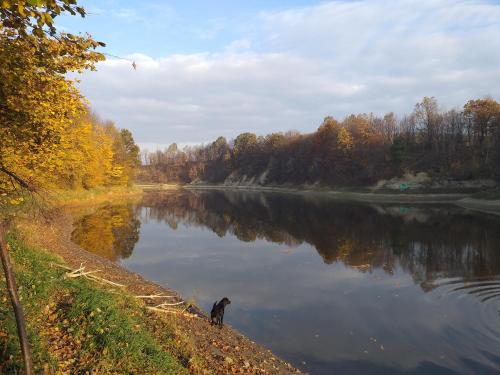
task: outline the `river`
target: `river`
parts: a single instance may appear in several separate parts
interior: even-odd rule
[[[233,191],[179,191],[146,194],[140,203],[103,206],[77,219],[72,239],[87,250],[98,253],[151,280],[174,289],[209,312],[214,301],[226,296],[233,302],[227,308],[224,321],[304,371],[314,374],[438,374],[499,373],[500,367],[500,217],[473,212],[451,205],[389,205],[346,202],[313,195]]]

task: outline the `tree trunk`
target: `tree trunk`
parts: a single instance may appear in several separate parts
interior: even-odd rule
[[[5,230],[0,222],[0,256],[2,261],[6,282],[10,297],[16,321],[17,329],[23,358],[25,366],[25,373],[28,375],[33,375],[33,369],[31,353],[29,342],[27,337],[26,328],[23,310],[20,303],[14,276],[12,271],[12,267],[10,261],[5,238]]]

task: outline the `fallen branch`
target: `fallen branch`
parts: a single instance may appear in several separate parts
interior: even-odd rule
[[[119,287],[126,287],[124,285],[105,279],[95,275],[96,272],[100,272],[100,270],[86,271],[82,263],[78,269],[73,269],[64,265],[53,263],[49,265],[67,270],[66,277],[71,278],[84,277],[91,280]],[[170,308],[186,304],[185,300],[171,303],[164,302],[156,306],[146,306],[146,308],[153,311],[184,316],[190,318],[198,318],[199,316],[195,314],[185,313],[186,309],[176,310]],[[145,295],[133,296],[136,298],[143,299],[174,298],[178,298],[178,296],[172,295],[155,294],[153,295]]]
[[[125,286],[125,285],[114,282],[111,281],[94,275],[89,275],[84,277],[95,281],[100,282],[111,285],[117,287],[124,288]]]
[[[156,306],[157,308],[171,306],[176,306],[181,305],[185,303],[184,301],[179,301],[181,302],[173,303],[163,303]]]
[[[99,270],[98,270],[83,272],[83,270],[76,270],[78,271],[71,272],[66,274],[66,277],[71,278],[75,278],[83,276],[87,276],[94,273],[99,272]]]
[[[183,316],[185,317],[192,318],[199,318],[199,316],[195,314],[192,314],[184,312],[184,310],[174,310],[158,308],[156,307],[146,306],[147,309],[150,310],[157,312],[166,313]]]
[[[60,264],[54,263],[53,264],[51,261],[50,266],[55,266],[68,270],[72,271],[72,269],[71,268]]]
[[[32,191],[33,187],[26,181],[13,172],[0,165],[0,171],[8,176],[20,185],[20,186],[28,191]]]
[[[144,295],[134,296],[135,298],[144,299],[148,299],[165,298],[177,298],[177,296],[173,295],[165,295],[157,294],[155,295]]]
[[[100,272],[100,270],[96,270],[84,272],[85,267],[81,265],[78,269],[74,270],[66,266],[59,264],[55,263],[51,263],[51,265],[59,267],[67,270],[71,272],[66,273],[66,277],[72,278],[83,277],[95,281],[111,285],[117,287],[121,287],[122,289],[125,285],[114,282],[95,275],[96,272]]]

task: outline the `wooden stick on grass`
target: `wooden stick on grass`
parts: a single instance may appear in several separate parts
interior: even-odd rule
[[[18,296],[17,288],[7,248],[7,244],[5,238],[5,230],[0,222],[0,255],[5,275],[7,287],[10,297],[16,321],[18,335],[20,342],[21,350],[25,366],[25,373],[28,375],[33,375],[33,368],[31,351],[27,335],[23,309]]]
[[[135,298],[144,299],[149,299],[166,298],[177,298],[177,296],[173,295],[168,295],[156,294],[154,295],[143,295],[135,296]]]
[[[71,278],[84,277],[91,280],[111,285],[117,287],[125,287],[125,285],[114,282],[97,276],[92,274],[101,270],[97,270],[84,272],[85,267],[81,265],[78,269],[74,270],[69,267],[55,263],[51,263],[51,265],[65,269],[71,272],[66,273],[67,277]]]
[[[194,314],[187,313],[183,310],[176,310],[166,309],[148,306],[146,306],[146,309],[151,310],[157,312],[165,313],[183,316],[189,318],[199,318],[199,316]]]

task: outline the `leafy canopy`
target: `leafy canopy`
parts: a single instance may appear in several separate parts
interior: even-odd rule
[[[121,134],[112,126],[107,126],[91,115],[86,101],[75,86],[75,80],[68,78],[67,73],[96,69],[94,65],[105,57],[95,49],[105,44],[94,40],[89,34],[77,35],[57,32],[53,19],[66,12],[75,15],[85,16],[85,10],[77,5],[76,0],[40,0],[22,1],[0,0],[0,91],[0,200],[15,201],[21,180],[34,187],[65,188],[91,187],[108,184],[125,184],[130,182],[136,162],[138,151],[130,133]],[[130,151],[121,151],[126,148]]]

